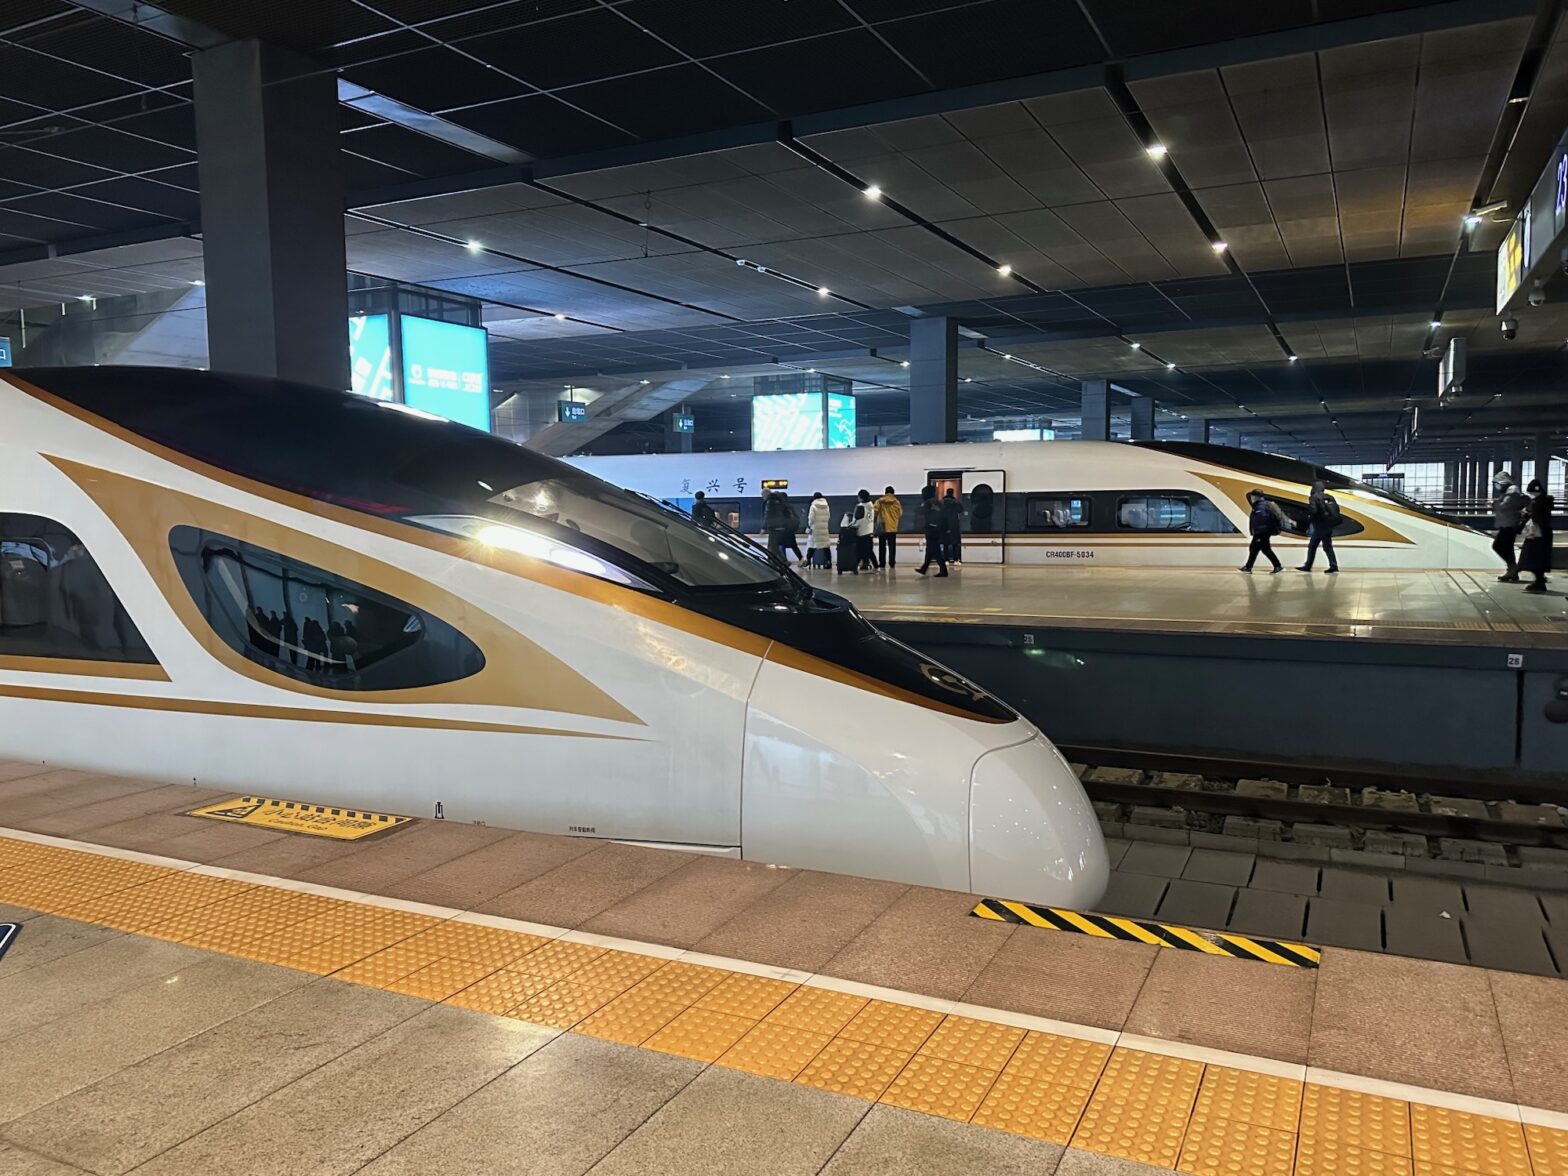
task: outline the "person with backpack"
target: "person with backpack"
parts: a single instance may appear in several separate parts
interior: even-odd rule
[[[830,567],[832,558],[830,533],[831,521],[831,507],[822,492],[815,492],[808,508],[807,517],[808,534],[807,545],[807,561],[809,566]]]
[[[1519,569],[1532,573],[1533,580],[1524,590],[1530,593],[1547,593],[1547,572],[1552,569],[1552,552],[1553,538],[1552,515],[1555,506],[1553,497],[1547,493],[1541,481],[1534,478],[1527,487],[1530,498],[1527,518],[1521,530],[1524,540],[1518,560]]]
[[[946,559],[949,563],[962,564],[962,550],[961,541],[963,506],[951,488],[944,493],[940,506],[944,527],[944,543]]]
[[[786,563],[785,550],[793,550],[797,561],[802,557],[795,537],[799,527],[798,515],[784,493],[775,491],[769,494],[764,508],[764,529],[767,534],[769,553],[781,563]]]
[[[1327,491],[1325,481],[1317,480],[1313,484],[1308,503],[1308,530],[1309,540],[1305,564],[1297,567],[1297,571],[1310,572],[1318,549],[1321,544],[1329,565],[1325,574],[1337,574],[1339,570],[1332,540],[1333,532],[1340,522],[1342,517],[1338,502]]]
[[[857,535],[857,570],[880,570],[874,547],[875,510],[868,490],[862,489],[858,492],[852,515]]]
[[[1272,565],[1272,575],[1284,571],[1283,566],[1271,546],[1272,537],[1281,533],[1285,527],[1284,513],[1257,488],[1247,493],[1247,500],[1250,506],[1249,525],[1251,537],[1247,562],[1239,570],[1249,575],[1260,552],[1266,556]]]
[[[1516,541],[1525,521],[1524,517],[1531,501],[1515,484],[1510,470],[1499,470],[1493,480],[1494,489],[1493,508],[1496,531],[1493,547],[1494,552],[1505,562],[1506,573],[1498,577],[1498,582],[1513,583],[1519,582],[1519,567],[1515,554]]]
[[[695,493],[693,505],[690,512],[690,517],[698,526],[711,527],[717,523],[717,514],[713,507],[706,501],[705,492],[700,490]]]
[[[892,486],[887,486],[883,495],[875,501],[876,525],[880,562],[887,568],[891,569],[896,565],[897,537],[903,513],[903,507]]]
[[[929,484],[921,490],[921,503],[917,510],[917,524],[924,535],[925,545],[924,561],[915,571],[920,575],[926,575],[930,565],[934,560],[939,566],[937,578],[949,576],[945,552],[946,526],[940,504],[936,497],[935,487]]]

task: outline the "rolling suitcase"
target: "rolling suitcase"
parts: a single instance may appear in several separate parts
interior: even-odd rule
[[[812,554],[812,566],[820,569],[831,570],[833,566],[833,557],[831,548],[824,547],[815,549]]]
[[[858,535],[855,526],[840,527],[838,532],[837,551],[837,574],[858,572]]]

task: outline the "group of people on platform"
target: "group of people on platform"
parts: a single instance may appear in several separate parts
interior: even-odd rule
[[[1306,530],[1308,535],[1308,548],[1305,563],[1297,567],[1297,571],[1310,572],[1320,546],[1328,563],[1325,574],[1338,574],[1339,569],[1332,536],[1342,517],[1337,500],[1328,492],[1324,480],[1313,482],[1307,506]],[[1271,565],[1273,575],[1285,570],[1271,546],[1272,538],[1288,530],[1298,529],[1287,518],[1278,503],[1267,497],[1262,490],[1255,489],[1248,492],[1250,544],[1246,562],[1239,570],[1250,575],[1259,554],[1265,555]]]
[[[887,486],[882,496],[873,499],[869,490],[861,489],[837,525],[837,573],[875,572],[896,567],[904,507],[892,486]],[[765,496],[763,523],[769,554],[781,563],[792,559],[798,567],[831,569],[835,566],[831,503],[822,492],[813,493],[804,521],[784,491],[769,491]],[[926,485],[915,513],[916,530],[924,539],[924,560],[914,571],[924,576],[935,563],[938,577],[949,576],[948,564],[962,564],[962,505],[951,488],[940,499],[934,486]],[[691,516],[699,525],[712,526],[718,518],[702,491],[696,493]],[[807,537],[804,554],[797,540],[803,529]]]
[[[1521,571],[1530,573],[1532,580],[1523,590],[1532,593],[1546,593],[1547,572],[1551,570],[1553,537],[1552,516],[1555,504],[1539,478],[1531,480],[1523,493],[1518,488],[1510,472],[1501,469],[1493,477],[1493,508],[1496,531],[1493,549],[1505,563],[1506,571],[1498,580],[1505,583],[1520,583]],[[1516,556],[1515,543],[1522,540]]]

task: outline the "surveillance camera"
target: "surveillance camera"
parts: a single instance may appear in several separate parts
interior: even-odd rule
[[[1536,283],[1531,289],[1528,294],[1528,302],[1531,307],[1538,307],[1544,305],[1546,301],[1546,293],[1544,288],[1540,283]]]
[[[1516,338],[1518,326],[1517,320],[1513,319],[1503,319],[1500,324],[1500,328],[1504,339],[1512,341]]]

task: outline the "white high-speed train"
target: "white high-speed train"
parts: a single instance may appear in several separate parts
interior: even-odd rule
[[[851,450],[670,454],[568,459],[574,465],[602,479],[687,508],[700,489],[728,522],[750,534],[762,531],[761,491],[781,487],[799,504],[820,491],[831,499],[835,523],[862,487],[876,497],[891,484],[905,503],[903,531],[917,527],[914,509],[923,485],[955,490],[965,505],[963,555],[965,563],[1137,565],[1234,568],[1245,545],[1248,520],[1247,492],[1256,488],[1278,503],[1301,530],[1276,538],[1276,547],[1305,546],[1306,502],[1314,479],[1326,480],[1342,511],[1334,542],[1350,568],[1490,569],[1497,565],[1489,537],[1436,514],[1418,504],[1313,465],[1273,454],[1216,445],[1174,442],[1109,443],[1062,441],[883,447]]]
[[[847,603],[774,568],[754,546],[511,443],[364,398],[286,383],[181,370],[100,367],[0,373],[0,755],[357,807],[652,844],[1056,904],[1092,906],[1109,879],[1105,847],[1086,796],[1061,756],[1037,729],[973,684],[874,629]]]

